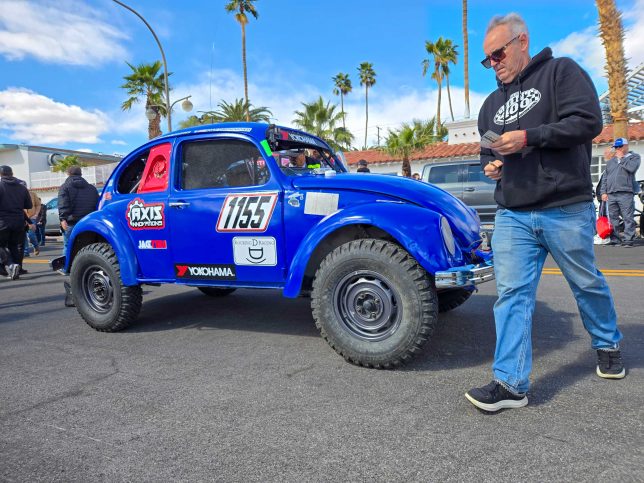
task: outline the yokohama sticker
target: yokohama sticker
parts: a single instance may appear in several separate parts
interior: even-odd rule
[[[164,203],[153,203],[147,204],[139,198],[136,198],[127,205],[126,217],[129,228],[134,230],[155,229],[165,229],[164,207]]]
[[[177,279],[194,279],[217,280],[236,280],[236,274],[235,265],[227,264],[175,264],[175,275]]]
[[[264,232],[267,228],[277,201],[278,193],[250,193],[248,194],[240,194],[228,195],[225,199],[217,222],[216,229],[217,232]]]

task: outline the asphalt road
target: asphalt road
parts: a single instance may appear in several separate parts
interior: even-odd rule
[[[552,269],[542,277],[534,321],[534,369],[528,407],[489,415],[478,411],[462,396],[468,388],[489,382],[494,342],[493,308],[495,285],[487,284],[463,306],[443,316],[441,325],[421,356],[403,370],[382,371],[353,367],[332,351],[315,330],[307,298],[283,299],[278,291],[240,290],[223,299],[212,299],[193,289],[177,287],[147,287],[140,319],[126,331],[113,334],[98,333],[85,324],[75,310],[63,306],[62,277],[38,262],[60,248],[51,243],[41,256],[24,265],[30,272],[18,281],[0,280],[0,481],[8,481],[406,481],[644,481],[644,277],[635,272],[616,272],[608,278],[618,307],[628,376],[622,381],[605,381],[594,375],[595,359],[568,286]],[[632,248],[596,247],[600,268],[608,270],[638,270],[644,276],[644,244]]]

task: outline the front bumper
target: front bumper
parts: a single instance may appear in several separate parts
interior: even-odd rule
[[[494,267],[489,262],[477,265],[469,265],[452,268],[446,271],[440,271],[435,273],[435,284],[437,289],[462,288],[474,287],[479,284],[494,280]]]

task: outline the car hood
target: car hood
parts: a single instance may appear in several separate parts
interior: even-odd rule
[[[460,246],[465,249],[473,248],[480,239],[480,223],[477,212],[449,193],[433,185],[424,182],[396,176],[372,174],[339,173],[334,176],[301,176],[293,179],[292,184],[295,189],[302,190],[344,190],[356,192],[360,191],[384,195],[391,199],[396,199],[426,207],[446,217]]]

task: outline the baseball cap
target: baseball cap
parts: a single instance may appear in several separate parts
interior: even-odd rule
[[[0,176],[5,176],[10,177],[8,176],[13,176],[13,172],[11,167],[6,165],[2,165],[1,167],[0,165]]]
[[[366,160],[362,159],[360,160],[359,160],[357,164],[360,166],[367,166],[367,164],[368,164]]]
[[[628,145],[628,140],[625,138],[616,138],[613,147],[617,148],[622,147],[625,145]]]

